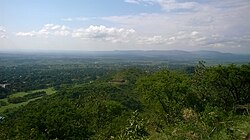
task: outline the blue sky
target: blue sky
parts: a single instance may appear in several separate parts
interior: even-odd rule
[[[250,14],[250,0],[182,0],[0,0],[0,51],[11,50],[84,50],[92,51],[111,50],[185,50],[191,51],[196,50],[213,50],[226,52],[245,53],[250,53]]]

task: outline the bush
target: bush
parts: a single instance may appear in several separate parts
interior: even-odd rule
[[[7,104],[7,103],[3,101],[0,101],[0,107],[8,105]]]

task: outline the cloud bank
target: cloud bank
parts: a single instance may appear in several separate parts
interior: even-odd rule
[[[107,27],[102,25],[98,26],[91,25],[87,28],[82,28],[72,29],[63,25],[45,24],[40,30],[36,31],[24,32],[20,32],[16,33],[16,36],[21,37],[46,37],[55,36],[70,37],[82,39],[97,40],[108,41],[113,43],[122,42],[129,42],[135,34],[135,30],[133,29],[128,29],[111,27]]]
[[[6,31],[4,27],[0,26],[0,38],[7,38]]]
[[[43,26],[40,30],[36,31],[24,32],[20,32],[16,33],[16,36],[23,37],[41,37],[58,36],[66,36],[70,35],[70,31],[69,30],[70,28],[63,25],[62,25],[47,24]]]
[[[22,31],[14,33],[17,38],[25,37],[38,38],[42,37],[45,38],[53,37],[52,41],[55,37],[59,37],[60,42],[66,40],[69,42],[68,44],[76,42],[78,46],[88,43],[94,46],[102,46],[102,43],[106,43],[103,46],[109,46],[116,50],[117,43],[125,49],[134,47],[136,49],[181,49],[190,50],[211,49],[211,50],[219,48],[223,51],[232,48],[237,48],[229,50],[239,50],[243,52],[243,50],[250,50],[250,14],[246,14],[250,12],[250,1],[246,0],[233,0],[235,1],[223,0],[219,1],[213,0],[209,1],[185,0],[124,0],[127,6],[158,8],[157,12],[148,12],[147,9],[143,12],[127,12],[124,14],[117,15],[113,13],[114,15],[86,17],[84,15],[70,16],[67,18],[58,18],[60,24],[56,23],[43,25],[39,29],[35,29],[28,32]],[[6,38],[6,31],[2,26],[0,29],[0,38]],[[8,36],[14,34],[8,33]],[[64,25],[59,25],[63,23]]]
[[[250,41],[250,15],[245,13],[250,13],[250,1],[245,0],[225,1],[226,0],[218,1],[214,0],[208,1],[184,0],[186,1],[176,0],[125,0],[124,2],[133,4],[142,5],[148,4],[149,5],[156,5],[161,6],[162,12],[154,13],[144,13],[132,15],[113,16],[103,17],[103,19],[123,26],[128,26],[137,29],[137,32],[144,34],[151,34],[151,36],[145,37],[140,37],[139,44],[151,44],[165,45],[166,47],[172,46],[178,48],[185,46],[198,49],[209,48],[228,48],[241,47],[245,48],[249,47]]]
[[[95,39],[100,40],[111,41],[112,43],[121,42],[129,42],[131,38],[131,36],[133,36],[135,32],[135,30],[133,29],[115,28],[113,27],[108,28],[108,27],[102,25],[98,26],[94,26],[92,25],[85,29],[83,28],[78,29],[73,31],[72,36],[77,38],[86,39]]]

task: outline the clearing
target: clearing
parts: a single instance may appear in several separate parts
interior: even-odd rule
[[[21,97],[22,97],[26,95],[31,94],[42,91],[45,91],[47,95],[51,95],[57,92],[53,89],[55,88],[48,88],[46,89],[41,89],[25,92],[18,92],[14,94],[11,95],[7,98],[1,99],[0,100],[1,101],[3,101],[7,103],[7,105],[5,106],[0,107],[0,113],[4,112],[7,109],[11,109],[17,107],[23,106],[27,104],[31,101],[33,101],[41,98],[43,97],[39,97],[28,100],[28,101],[15,104],[10,103],[8,102],[8,98],[12,98]]]

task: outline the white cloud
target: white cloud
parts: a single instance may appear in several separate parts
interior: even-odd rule
[[[158,36],[146,37],[139,37],[138,42],[139,44],[154,45],[159,45],[166,44],[168,41],[168,39],[163,37],[164,36],[159,35]]]
[[[16,33],[16,36],[23,37],[41,37],[60,36],[66,36],[76,38],[94,40],[99,40],[108,41],[113,43],[120,42],[128,42],[132,40],[135,35],[135,30],[131,29],[120,28],[110,27],[111,28],[102,25],[98,26],[94,26],[92,25],[87,28],[70,29],[70,28],[63,25],[47,24],[40,29],[41,30],[26,32],[20,32]]]
[[[52,24],[51,30],[57,30],[62,26],[58,25],[55,25],[53,26]]]
[[[45,24],[47,25],[44,25],[41,29],[37,31],[25,32],[20,32],[16,33],[16,36],[25,37],[36,37],[34,36],[43,37],[47,37],[51,35],[54,36],[66,36],[70,35],[70,31],[68,30],[71,29],[63,25]]]
[[[196,9],[199,5],[199,3],[195,2],[178,2],[175,0],[157,0],[157,3],[161,6],[163,10],[169,11],[179,9],[190,9],[188,10],[192,9],[192,10]]]
[[[204,37],[198,37],[200,38],[196,38],[195,41],[198,42],[204,41],[208,38]]]
[[[130,41],[131,37],[134,35],[135,31],[136,30],[131,29],[117,28],[112,27],[108,28],[108,27],[102,25],[98,26],[94,26],[92,25],[85,29],[83,28],[77,29],[73,32],[72,36],[77,38],[86,39],[94,39],[101,40],[110,41],[114,43],[119,42],[126,42]]]
[[[145,0],[134,0],[134,3],[144,4],[147,3],[152,2],[161,6],[163,10],[167,10],[167,12],[151,13],[143,13],[135,15],[114,16],[104,17],[102,19],[121,26],[128,27],[136,29],[137,33],[142,34],[149,37],[139,37],[139,44],[152,44],[156,43],[168,46],[174,46],[178,48],[185,46],[189,48],[211,47],[213,46],[228,47],[240,46],[245,48],[249,47],[250,41],[250,15],[248,14],[250,7],[250,1],[243,0],[227,1],[219,1],[213,0],[206,2],[200,2],[193,0]]]
[[[191,36],[195,36],[199,34],[199,32],[195,31],[194,30],[191,34]]]
[[[35,36],[36,32],[34,31],[30,31],[32,32],[20,32],[16,33],[16,36],[31,37]]]
[[[200,44],[204,45],[206,40],[207,40],[207,37],[204,36],[200,33],[196,31],[189,32],[185,31],[179,31],[179,32],[167,35],[157,35],[145,37],[146,36],[138,36],[138,44],[149,45],[187,45],[189,46],[202,45]]]
[[[145,4],[143,5],[147,4],[150,5],[155,4],[159,5],[164,10],[169,11],[181,9],[187,9],[192,10],[196,9],[199,5],[200,4],[194,1],[188,1],[180,2],[176,0],[124,0],[124,2],[135,4]]]
[[[0,27],[0,38],[7,38],[7,36],[6,33],[7,35],[5,28],[1,26]]]
[[[140,0],[124,0],[124,2],[128,3],[139,4],[140,2]]]
[[[4,27],[0,26],[0,33],[5,33],[6,31]]]
[[[60,20],[65,21],[73,21],[73,19],[71,18],[63,18]]]
[[[150,37],[139,37],[138,42],[139,44],[154,45],[187,45],[189,46],[202,45],[200,44],[204,45],[206,40],[207,40],[207,37],[203,36],[198,32],[197,31],[189,32],[183,31],[179,31],[179,32],[169,35],[164,35],[166,36],[160,35],[158,35]]]
[[[71,18],[63,18],[60,20],[65,21],[69,21],[67,22],[76,21],[85,21],[90,19],[91,18],[83,17],[71,17],[73,18],[69,17]]]
[[[53,24],[45,26],[37,31],[17,33],[20,36],[48,36],[52,35],[59,36],[67,36],[82,39],[86,39],[82,42],[103,43],[99,41],[112,42],[128,42],[137,49],[142,47],[149,48],[154,45],[158,46],[151,49],[164,49],[165,47],[173,49],[205,49],[201,47],[214,48],[239,47],[249,47],[250,41],[250,15],[248,14],[250,7],[250,1],[243,0],[227,1],[218,1],[212,0],[208,2],[201,3],[197,3],[197,1],[191,0],[182,0],[182,2],[175,0],[125,0],[129,3],[140,4],[157,4],[168,12],[163,11],[156,13],[144,13],[132,15],[101,17],[96,20],[111,25],[116,25],[124,28],[100,26],[94,26],[92,25],[86,28],[71,29],[67,29],[67,27]],[[76,18],[69,18],[65,21],[72,21],[77,20]],[[194,8],[196,10],[190,10]]]

